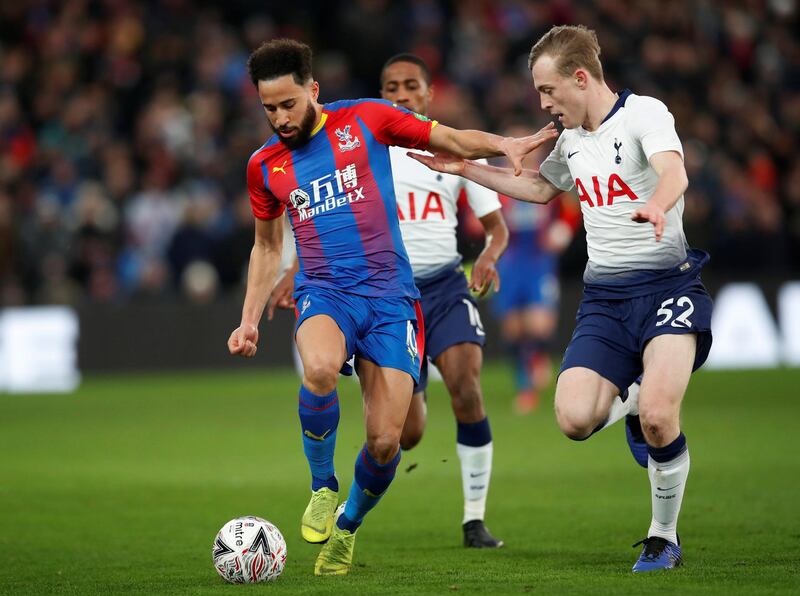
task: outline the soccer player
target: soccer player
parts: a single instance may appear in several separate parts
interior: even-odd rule
[[[543,109],[555,116],[565,129],[538,171],[517,172],[443,155],[413,157],[439,171],[460,174],[480,184],[524,201],[546,203],[563,190],[577,189],[587,233],[588,261],[584,276],[584,296],[578,311],[576,328],[563,359],[555,397],[556,418],[564,435],[580,441],[625,415],[638,413],[641,435],[628,434],[634,442],[644,439],[651,492],[652,519],[641,552],[633,572],[677,567],[683,559],[676,526],[690,466],[686,437],[680,429],[680,407],[691,373],[704,363],[711,345],[710,323],[712,302],[700,280],[700,270],[708,260],[707,253],[687,247],[682,225],[683,195],[688,183],[673,117],[661,101],[624,90],[614,94],[605,82],[599,57],[600,49],[595,33],[581,26],[552,27],[533,47],[528,62]],[[629,384],[639,400],[625,398]],[[641,374],[641,386],[633,382]],[[630,445],[636,456],[638,445]]]
[[[495,266],[509,239],[497,193],[457,176],[436,173],[406,156],[406,149],[392,146],[389,151],[402,238],[412,267],[415,284],[420,291],[425,330],[422,366],[400,440],[401,447],[406,451],[417,445],[423,436],[426,420],[425,392],[428,378],[428,358],[435,363],[451,396],[451,403],[457,422],[457,451],[461,464],[464,509],[462,528],[465,547],[496,548],[504,543],[493,537],[483,523],[491,473],[493,447],[491,430],[482,399],[480,373],[485,335],[475,301],[469,290],[485,295],[493,283],[499,288],[500,282]],[[422,59],[412,54],[399,54],[389,59],[383,67],[381,78],[382,98],[425,117],[434,92],[429,69]],[[468,286],[456,247],[457,201],[462,190],[485,231],[486,245],[474,265]],[[289,271],[277,284],[270,299],[270,307],[292,307],[293,272]]]
[[[525,154],[555,136],[552,126],[524,139],[505,138],[478,131],[456,131],[381,100],[339,101],[323,105],[318,102],[319,86],[311,74],[311,48],[294,40],[267,41],[249,57],[248,68],[274,135],[250,157],[247,168],[248,187],[255,220],[255,240],[251,255],[241,321],[228,340],[229,352],[246,357],[255,355],[259,336],[258,326],[280,264],[284,211],[289,211],[300,267],[296,280],[297,324],[295,338],[304,370],[298,401],[304,448],[312,474],[312,498],[300,524],[305,540],[325,543],[315,564],[316,575],[345,574],[351,566],[356,529],[389,487],[400,459],[399,440],[420,366],[417,336],[421,329],[417,290],[400,234],[388,152],[389,145],[431,149],[470,158],[506,154],[518,169]],[[354,353],[362,387],[367,441],[356,459],[355,476],[347,501],[338,508],[338,482],[334,472],[333,457],[339,414],[336,386],[340,369]]]

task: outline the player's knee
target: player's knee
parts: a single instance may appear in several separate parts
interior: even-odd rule
[[[561,432],[571,440],[582,441],[589,437],[596,426],[591,417],[578,412],[564,410],[556,405],[556,418]]]
[[[335,389],[338,381],[339,370],[334,362],[321,358],[310,357],[304,363],[304,383],[309,390],[319,395],[323,395],[329,393]]]
[[[477,375],[465,375],[453,388],[451,392],[451,399],[454,412],[459,419],[465,416],[469,417],[474,411],[482,408],[482,395],[479,381]]]
[[[399,444],[399,437],[394,433],[386,432],[367,436],[367,450],[371,457],[381,465],[388,463],[396,455]]]
[[[640,409],[639,415],[642,428],[649,443],[655,445],[660,445],[664,442],[665,438],[673,435],[676,429],[679,429],[679,415],[670,408],[660,408],[650,407],[645,409]]]

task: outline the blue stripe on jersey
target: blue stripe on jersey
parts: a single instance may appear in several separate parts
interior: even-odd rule
[[[325,273],[332,276],[343,275],[347,276],[350,271],[369,271],[369,266],[361,240],[356,221],[351,209],[338,208],[314,218],[313,222],[329,268]],[[324,130],[320,130],[308,143],[292,152],[292,162],[298,183],[307,186],[306,190],[311,194],[310,183],[326,174],[330,175],[330,182],[335,185],[334,175],[336,164],[330,140]],[[308,272],[302,267],[299,272],[300,279],[305,279]],[[337,255],[337,259],[332,259],[329,255]]]
[[[389,228],[391,232],[394,247],[398,262],[396,266],[399,271],[411,270],[410,262],[403,242],[397,215],[397,208],[393,177],[389,155],[389,148],[376,140],[371,131],[358,115],[356,118],[362,130],[365,142],[367,146],[369,163],[386,211]]]

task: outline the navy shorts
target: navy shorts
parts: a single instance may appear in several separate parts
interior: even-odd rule
[[[328,315],[335,321],[345,337],[348,359],[353,356],[372,362],[380,367],[395,368],[406,372],[418,383],[420,372],[420,354],[424,349],[424,329],[419,302],[411,298],[363,296],[313,287],[307,287],[295,292],[296,312],[297,317],[295,333],[306,319],[316,315]],[[343,372],[348,370],[343,361]]]
[[[469,290],[462,265],[446,269],[443,273],[428,280],[416,282],[422,296],[421,301],[423,316],[425,323],[425,356],[422,361],[422,368],[419,381],[414,390],[415,393],[426,390],[428,375],[428,359],[433,361],[443,352],[451,346],[462,343],[473,343],[481,346],[485,345],[485,334],[476,303]]]
[[[560,371],[575,367],[584,367],[593,370],[610,381],[621,391],[627,388],[642,372],[642,359],[644,348],[649,340],[659,335],[697,333],[697,346],[693,370],[699,368],[707,359],[712,343],[711,326],[712,300],[701,281],[696,277],[657,293],[624,299],[583,299],[579,307],[576,319],[577,323],[571,340],[566,350]]]

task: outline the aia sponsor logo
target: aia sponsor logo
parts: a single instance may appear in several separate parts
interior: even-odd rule
[[[639,198],[636,194],[618,174],[614,173],[609,176],[606,189],[601,189],[600,179],[596,176],[592,176],[591,181],[591,188],[595,197],[590,196],[583,181],[579,178],[575,178],[576,191],[581,202],[586,204],[589,208],[598,207],[609,206],[613,205],[615,199],[622,197],[626,197],[633,202]],[[602,194],[605,190],[605,196]]]
[[[404,214],[398,201],[397,209],[399,221],[425,221],[431,219],[446,220],[443,204],[440,195],[435,192],[430,192],[422,205],[422,199],[419,206],[417,205],[416,198],[413,192],[408,192],[408,212]]]

